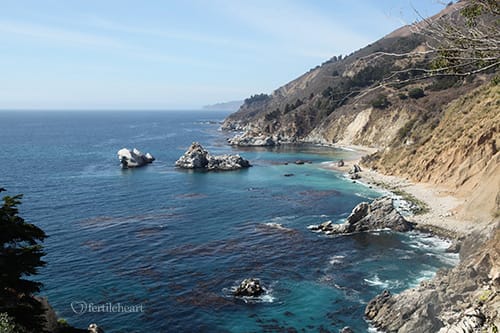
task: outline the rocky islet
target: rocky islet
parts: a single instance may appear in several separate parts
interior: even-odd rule
[[[175,166],[184,169],[193,169],[211,171],[227,171],[247,168],[251,166],[250,162],[239,155],[232,155],[228,154],[222,155],[213,155],[203,148],[201,144],[197,142],[193,142],[186,152],[176,161]]]

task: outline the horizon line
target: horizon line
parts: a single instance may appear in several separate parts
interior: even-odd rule
[[[119,111],[132,112],[139,112],[137,111],[146,112],[150,111],[153,112],[162,112],[185,111],[208,111],[206,112],[215,111],[222,111],[235,112],[238,110],[227,110],[219,109],[221,110],[213,109],[202,108],[178,108],[146,109],[136,108],[132,109],[124,108],[86,108],[70,108],[66,109],[60,108],[12,108],[0,108],[0,112],[42,112],[44,111],[61,112],[67,111],[72,112],[99,112],[106,111],[115,112]]]

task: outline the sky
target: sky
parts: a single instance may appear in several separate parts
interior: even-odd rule
[[[423,16],[430,16],[440,11],[445,6],[438,0],[167,0],[131,1],[127,0],[0,0],[0,109],[35,109],[80,110],[145,109],[149,110],[180,109],[198,109],[204,105],[243,99],[255,93],[269,93],[335,55],[349,54],[384,36],[402,25],[414,22],[417,18],[416,10]]]

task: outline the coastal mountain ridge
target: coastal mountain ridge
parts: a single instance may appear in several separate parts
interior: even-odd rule
[[[402,27],[373,43],[345,57],[336,56],[276,90],[271,95],[259,94],[248,97],[238,111],[228,116],[222,124],[222,129],[244,133],[230,142],[234,144],[256,145],[268,145],[284,143],[309,143],[338,146],[363,146],[378,149],[378,153],[364,162],[371,167],[378,168],[385,173],[410,177],[416,181],[430,181],[448,186],[451,191],[467,196],[478,187],[483,174],[498,175],[498,149],[500,145],[499,128],[499,89],[491,80],[497,73],[498,68],[479,74],[465,77],[453,76],[437,76],[417,80],[414,68],[431,66],[433,60],[425,51],[429,38],[419,32],[424,23],[420,22],[414,25]],[[477,198],[479,204],[488,218],[500,214],[500,187],[492,186],[488,197]],[[464,24],[460,11],[468,1],[460,1],[447,7],[441,12],[426,20],[427,24],[434,21],[449,20],[455,24]],[[381,52],[388,54],[414,53],[418,56],[408,58],[377,56]],[[400,72],[389,85],[383,79],[395,72]],[[485,214],[479,216],[469,215],[468,218],[484,218]],[[252,140],[267,137],[273,140]],[[467,210],[461,211],[467,215]]]
[[[233,112],[239,109],[244,102],[240,100],[236,100],[238,101],[232,101],[224,102],[208,105],[203,106],[202,109],[205,110],[226,111],[233,111]]]
[[[420,33],[426,26],[435,22],[443,22],[452,27],[467,27],[467,22],[462,14],[465,7],[478,2],[465,0],[449,5],[440,13],[413,25],[401,27],[379,40],[347,56],[336,56],[281,87],[270,94],[258,94],[247,98],[239,110],[225,119],[221,129],[238,132],[236,136],[229,140],[230,144],[248,146],[256,145],[265,146],[292,143],[308,143],[342,147],[368,147],[377,152],[363,157],[361,165],[384,174],[397,176],[439,188],[442,194],[458,198],[461,204],[449,212],[455,220],[467,222],[471,230],[459,236],[461,264],[451,270],[439,272],[436,277],[398,295],[384,292],[369,303],[365,315],[375,327],[387,332],[497,332],[500,328],[500,249],[498,241],[500,234],[500,80],[498,63],[486,70],[468,75],[432,75],[421,77],[417,75],[436,65],[436,58],[430,57],[428,44],[437,37]],[[485,18],[498,18],[498,11]],[[393,56],[411,53],[411,57]],[[499,7],[498,3],[482,1],[493,5]]]

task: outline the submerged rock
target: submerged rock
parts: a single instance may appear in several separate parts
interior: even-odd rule
[[[187,151],[176,161],[175,165],[180,168],[189,169],[202,169],[212,171],[223,170],[221,171],[234,170],[250,167],[249,161],[238,155],[222,155],[216,156],[212,155],[197,142],[193,142]]]
[[[241,296],[252,297],[257,297],[265,293],[265,289],[261,286],[260,281],[259,279],[253,278],[249,278],[243,280],[234,292],[234,296],[243,297]]]
[[[314,231],[320,231],[329,234],[341,234],[377,230],[388,228],[399,232],[409,231],[413,229],[413,224],[409,222],[394,208],[391,197],[382,197],[375,200],[370,204],[365,202],[358,204],[347,218],[345,223],[339,224],[335,224],[331,221],[327,221],[319,225],[314,225],[307,227]]]
[[[149,153],[143,154],[142,152],[135,148],[132,150],[126,148],[122,148],[117,152],[118,158],[120,161],[122,168],[126,169],[127,168],[131,168],[140,167],[151,163],[156,159]]]

